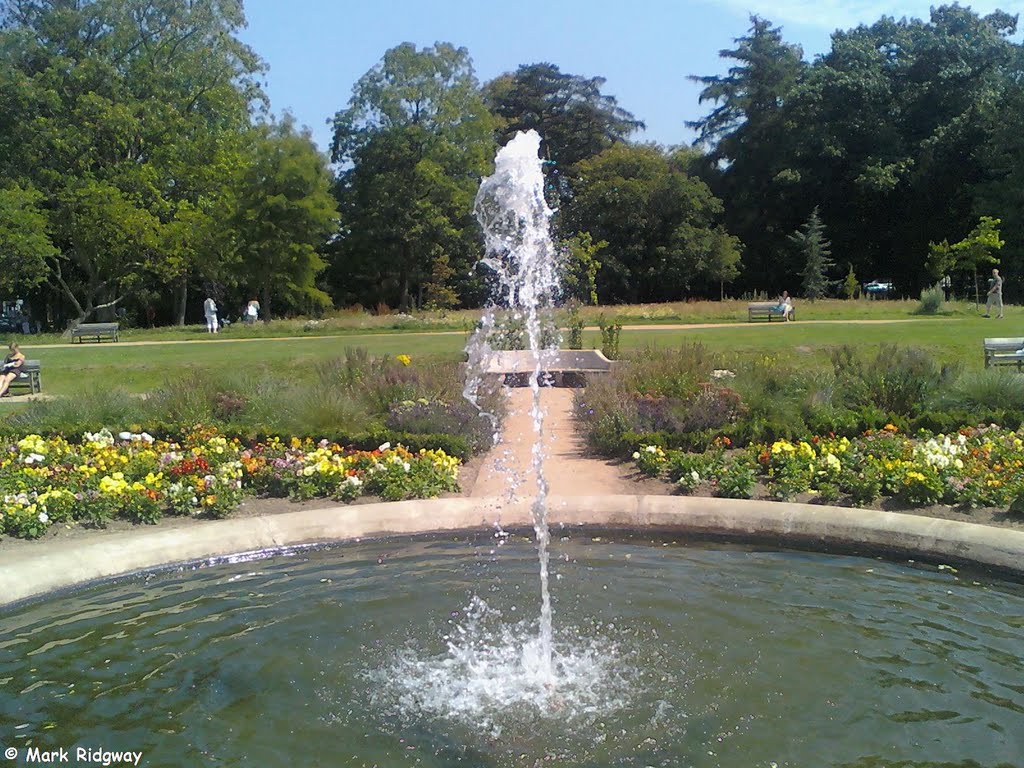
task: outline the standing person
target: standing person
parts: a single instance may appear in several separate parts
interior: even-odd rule
[[[247,325],[252,325],[257,321],[259,313],[260,307],[258,300],[254,298],[247,303],[245,314],[245,321]]]
[[[25,361],[25,355],[21,353],[20,348],[17,342],[11,342],[9,346],[9,353],[5,358],[0,371],[0,397],[9,395],[9,389],[11,382],[21,374]]]
[[[992,278],[989,279],[989,289],[987,294],[986,311],[984,317],[991,317],[991,309],[993,305],[998,309],[998,318],[1003,318],[1002,289],[1003,280],[999,273],[998,269],[993,268],[992,273]]]
[[[208,332],[213,333],[217,333],[219,329],[217,314],[218,309],[215,300],[211,297],[207,297],[204,302],[204,311]]]

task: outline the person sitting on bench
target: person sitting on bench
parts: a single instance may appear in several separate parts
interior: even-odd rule
[[[792,319],[793,308],[792,301],[787,291],[784,290],[781,295],[776,310],[787,321]]]
[[[20,374],[25,362],[25,355],[21,353],[20,348],[17,342],[11,342],[9,346],[9,353],[5,358],[0,371],[0,397],[9,396],[9,389],[10,385]]]

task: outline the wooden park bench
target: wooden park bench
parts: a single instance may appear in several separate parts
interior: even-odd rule
[[[756,320],[765,319],[770,322],[774,319],[785,320],[783,312],[778,302],[752,302],[748,304],[748,321],[752,322]],[[795,321],[795,307],[790,310],[790,319]]]
[[[1011,338],[1007,337],[985,338],[983,343],[985,367],[1005,365],[1015,365],[1019,371],[1024,369],[1024,337]]]
[[[31,394],[37,394],[41,392],[41,365],[39,360],[26,359],[17,377],[11,383],[9,387],[9,392],[18,389],[29,389]]]
[[[558,386],[565,384],[567,375],[570,382],[585,383],[586,375],[607,373],[616,365],[615,361],[610,360],[599,350],[543,350],[541,354],[541,376]],[[536,365],[533,353],[529,350],[502,350],[493,353],[484,368],[484,374],[502,375],[506,383],[517,383],[525,381],[534,372]]]
[[[71,329],[71,339],[73,343],[76,338],[81,342],[86,338],[93,339],[98,343],[105,338],[111,339],[116,343],[119,339],[119,324],[115,322],[111,323],[82,323]]]

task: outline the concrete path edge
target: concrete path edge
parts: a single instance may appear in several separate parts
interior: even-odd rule
[[[322,508],[159,530],[141,529],[82,542],[74,547],[48,552],[33,547],[0,554],[0,606],[8,606],[68,588],[160,568],[206,562],[241,554],[269,554],[287,547],[311,546],[362,539],[419,534],[492,530],[498,520],[506,530],[530,527],[530,498],[513,502],[497,498],[449,498]],[[550,522],[557,537],[559,529],[584,527],[659,531],[829,551],[896,554],[941,560],[948,563],[980,565],[1010,574],[1024,574],[1024,532],[982,525],[900,513],[800,504],[698,497],[609,495],[549,498]]]

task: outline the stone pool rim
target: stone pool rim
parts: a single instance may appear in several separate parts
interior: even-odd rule
[[[79,542],[49,552],[30,547],[0,554],[0,606],[9,606],[91,583],[172,567],[213,561],[249,553],[264,553],[358,540],[424,534],[490,533],[498,519],[505,530],[530,529],[530,499],[458,498],[332,506],[246,518],[211,521],[193,526],[159,529],[142,528]],[[559,527],[651,531],[756,544],[763,543],[806,550],[933,559],[949,564],[981,566],[1006,575],[1024,576],[1024,531],[904,513],[768,501],[672,496],[610,495],[553,497],[548,499],[553,537],[559,535]]]

